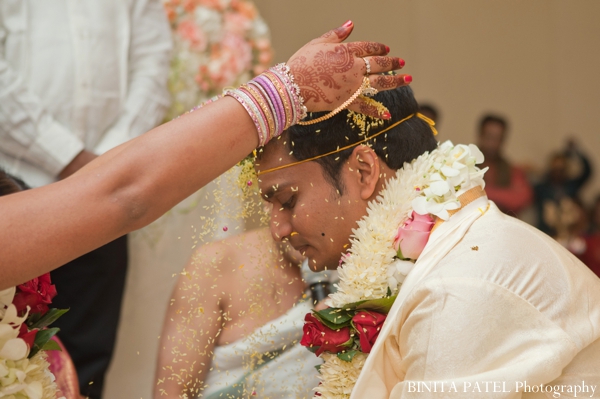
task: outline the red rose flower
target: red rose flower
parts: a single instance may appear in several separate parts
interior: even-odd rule
[[[357,331],[362,352],[369,354],[378,336],[382,326],[387,316],[383,314],[372,311],[359,311],[352,319]]]
[[[39,313],[43,316],[49,310],[48,306],[57,292],[55,286],[51,283],[50,274],[48,273],[17,286],[16,293],[13,302],[19,315],[22,316],[26,311],[28,305],[30,308],[30,313]]]
[[[308,313],[305,317],[305,324],[303,328],[303,337],[300,343],[301,345],[309,347],[318,347],[318,349],[315,353],[318,357],[323,351],[328,351],[334,353],[338,353],[344,350],[349,343],[351,343],[350,331],[349,327],[344,327],[338,330],[331,329],[326,326],[317,318],[312,313]]]
[[[36,334],[40,330],[36,329],[29,331],[27,326],[24,322],[20,328],[18,338],[19,338],[23,339],[30,349],[33,347],[35,340]]]

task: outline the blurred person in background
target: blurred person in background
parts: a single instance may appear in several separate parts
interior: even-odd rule
[[[503,149],[508,130],[508,122],[503,118],[496,115],[487,114],[480,119],[477,145],[485,156],[485,160],[482,166],[490,168],[486,174],[486,191],[488,196],[503,212],[516,217],[523,210],[532,203],[533,192],[524,172],[521,168],[511,164],[504,156]]]
[[[172,298],[173,287],[179,274],[196,248],[213,241],[240,234],[249,226],[258,226],[257,221],[240,217],[243,212],[237,176],[240,168],[234,168],[177,205],[152,224],[129,235],[129,274],[127,280],[121,318],[114,357],[107,375],[105,393],[107,397],[149,398],[156,386],[155,374],[163,317]],[[271,66],[272,50],[269,29],[251,0],[224,2],[206,0],[192,1],[164,0],[163,4],[170,26],[174,50],[168,75],[168,87],[172,101],[164,120],[169,121],[222,92],[225,87],[234,87],[246,82]],[[139,310],[147,308],[155,310],[149,314]]]
[[[569,139],[563,151],[553,154],[550,158],[547,171],[543,180],[535,186],[535,205],[538,218],[538,228],[549,235],[554,236],[558,234],[556,221],[561,219],[560,213],[566,208],[563,205],[566,199],[578,198],[581,189],[592,175],[592,167],[587,157],[582,153],[573,139]],[[574,173],[569,173],[575,163],[578,163],[579,170]]]
[[[575,255],[581,258],[586,251],[586,241],[585,237],[587,232],[589,223],[587,210],[582,201],[577,197],[565,197],[560,200],[556,206],[547,207],[544,217],[547,224],[553,229],[554,233],[553,237],[562,245]]]
[[[33,0],[22,1],[0,0],[0,162],[11,174],[21,177],[35,188],[68,177],[99,155],[122,143],[151,129],[161,122],[169,103],[166,87],[171,41],[164,12],[158,0],[51,1]],[[101,397],[105,373],[113,352],[127,265],[127,237],[122,237],[54,271],[51,275],[59,293],[54,302],[58,308],[70,308],[69,316],[58,320],[55,325],[61,328],[60,336],[72,356],[78,372],[81,393],[93,399]]]
[[[590,213],[588,234],[585,237],[585,243],[586,245],[585,250],[580,257],[583,262],[600,277],[600,195],[598,195],[592,206]]]

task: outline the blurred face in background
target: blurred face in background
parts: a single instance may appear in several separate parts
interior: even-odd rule
[[[560,183],[564,182],[567,178],[568,161],[566,157],[562,155],[556,155],[552,157],[550,162],[549,169],[550,178],[553,182]]]
[[[596,228],[600,228],[600,198],[596,200],[592,209],[592,218],[591,222]]]
[[[478,146],[483,153],[487,162],[496,159],[500,156],[501,149],[504,139],[504,126],[500,123],[493,121],[489,121],[484,124],[481,129]]]

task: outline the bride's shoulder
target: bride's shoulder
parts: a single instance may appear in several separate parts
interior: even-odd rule
[[[229,275],[233,273],[244,274],[259,272],[264,267],[265,263],[272,263],[276,258],[277,253],[275,245],[267,229],[256,229],[245,232],[217,241],[205,244],[198,248],[193,254],[188,266],[194,269],[200,269],[204,270],[211,268],[219,271],[221,275]]]

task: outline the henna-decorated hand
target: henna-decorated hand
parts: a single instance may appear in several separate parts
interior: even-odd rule
[[[367,71],[365,61],[361,58],[368,57],[371,73],[369,77],[371,86],[381,91],[391,89],[409,84],[412,80],[411,75],[381,75],[381,73],[399,69],[404,66],[404,61],[399,58],[387,56],[390,48],[380,43],[372,42],[359,42],[341,43],[349,36],[353,29],[352,21],[348,21],[342,26],[326,33],[319,38],[313,40],[296,52],[287,62],[296,81],[299,86],[307,108],[309,112],[330,111],[338,107],[351,97],[361,85]],[[377,109],[359,97],[351,105],[349,109],[373,116],[388,119],[389,115],[379,115]]]

